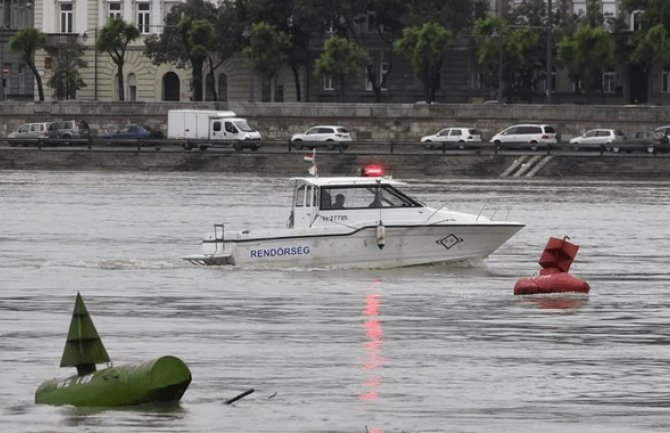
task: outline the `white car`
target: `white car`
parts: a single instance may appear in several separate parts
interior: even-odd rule
[[[520,124],[510,126],[493,136],[490,141],[494,144],[497,150],[508,148],[519,148],[535,150],[542,148],[548,148],[558,143],[557,132],[553,126],[544,124]]]
[[[306,148],[325,147],[328,149],[333,149],[337,147],[342,149],[346,149],[352,140],[351,135],[345,127],[337,125],[316,125],[301,133],[294,134],[290,139],[291,147],[295,147],[299,149]]]
[[[460,149],[464,149],[468,143],[481,143],[481,134],[477,129],[460,127],[456,127],[452,128],[445,128],[434,134],[422,137],[421,141],[424,147],[428,149],[439,148],[443,148],[449,145],[455,145]]]
[[[626,142],[626,136],[622,131],[613,129],[592,129],[577,137],[570,139],[569,144],[576,150],[593,148],[598,149],[604,149],[610,151],[619,152],[619,147],[617,143]]]

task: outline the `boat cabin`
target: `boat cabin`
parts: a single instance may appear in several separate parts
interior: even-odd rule
[[[335,177],[333,178],[296,178],[290,179],[294,184],[291,216],[288,223],[289,228],[304,228],[311,227],[319,215],[333,216],[332,221],[343,222],[347,220],[346,216],[356,213],[385,208],[417,208],[424,207],[421,203],[399,191],[396,187],[405,183],[385,178],[355,177]]]

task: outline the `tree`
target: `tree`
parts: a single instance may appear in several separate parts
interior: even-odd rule
[[[538,28],[534,27],[510,25],[505,18],[481,18],[475,22],[473,31],[477,48],[477,60],[484,73],[484,82],[491,88],[499,88],[502,97],[508,100],[512,94],[522,92],[530,96],[534,83],[533,79],[544,75],[540,68],[545,64],[538,56],[537,51],[540,39],[540,32]]]
[[[290,42],[289,38],[285,33],[278,31],[272,25],[262,22],[253,25],[251,29],[249,41],[249,46],[244,49],[244,52],[249,59],[254,70],[271,83],[273,79],[279,71],[286,63],[290,46]]]
[[[72,42],[63,45],[58,48],[54,72],[48,83],[49,86],[55,90],[55,99],[62,100],[76,99],[76,91],[86,86],[79,71],[83,68],[87,67],[87,63],[82,58],[84,48],[76,42]]]
[[[588,25],[581,25],[573,36],[565,36],[558,44],[557,48],[559,61],[573,77],[581,79],[585,91],[590,96],[598,86],[602,93],[602,72],[612,67],[614,61],[615,45],[609,33],[602,27],[595,28]]]
[[[395,48],[409,58],[414,68],[415,73],[424,85],[425,101],[429,104],[434,101],[436,92],[439,88],[440,84],[440,71],[443,63],[444,53],[452,38],[452,34],[442,26],[434,22],[428,22],[419,27],[409,27],[404,29],[402,38],[396,41]]]
[[[125,100],[125,96],[124,76],[123,69],[125,61],[125,54],[129,44],[140,36],[140,31],[133,23],[127,23],[120,18],[111,18],[97,34],[96,46],[96,50],[107,52],[110,56],[113,62],[117,67],[118,98],[121,102]]]
[[[219,15],[218,9],[210,2],[202,0],[189,0],[174,6],[166,18],[166,25],[163,32],[159,35],[152,35],[145,40],[145,54],[157,65],[170,62],[180,68],[184,68],[190,66],[192,75],[192,84],[193,100],[199,101],[203,100],[203,66],[211,54],[217,52],[218,41],[215,33],[216,21]]]
[[[42,79],[34,63],[34,55],[36,50],[45,47],[47,43],[47,35],[34,28],[23,28],[10,39],[9,44],[10,49],[17,54],[20,58],[30,69],[33,73],[37,85],[39,101],[44,101],[44,95]]]
[[[324,77],[330,77],[339,81],[340,85],[340,96],[344,101],[344,86],[346,77],[355,73],[360,70],[365,61],[366,56],[359,46],[351,43],[339,36],[331,36],[324,44],[324,51],[315,63],[314,75]]]

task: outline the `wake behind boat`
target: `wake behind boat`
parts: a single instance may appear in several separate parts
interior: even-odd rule
[[[403,193],[400,189],[405,183],[385,177],[361,177],[303,177],[291,179],[293,190],[290,217],[286,228],[250,229],[228,234],[222,224],[214,225],[214,232],[202,241],[202,254],[186,256],[185,260],[198,265],[231,265],[245,267],[289,267],[390,268],[448,262],[458,262],[487,257],[525,226],[519,222],[500,221],[480,215],[452,211],[443,207],[431,208]]]

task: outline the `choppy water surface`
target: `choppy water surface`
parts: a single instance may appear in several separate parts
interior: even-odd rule
[[[416,181],[407,191],[432,205],[453,199],[459,209],[477,212],[484,198],[502,198],[514,207],[509,217],[528,226],[485,262],[454,266],[430,266],[391,270],[234,270],[196,267],[180,260],[180,256],[199,252],[199,239],[218,221],[230,227],[283,226],[288,215],[289,190],[286,179],[233,177],[216,174],[169,174],[0,171],[0,385],[0,425],[5,432],[362,432],[667,432],[670,428],[670,240],[668,224],[670,189],[665,183],[544,181]],[[76,292],[80,291],[115,364],[148,360],[166,353],[181,357],[191,368],[194,380],[178,407],[146,407],[129,410],[91,410],[33,405],[34,391],[44,379],[71,374],[74,370],[58,368]],[[535,274],[539,255],[549,235],[569,235],[581,248],[572,271],[592,284],[589,296],[516,297],[511,293],[516,278]],[[230,406],[223,402],[251,387],[256,392]]]

